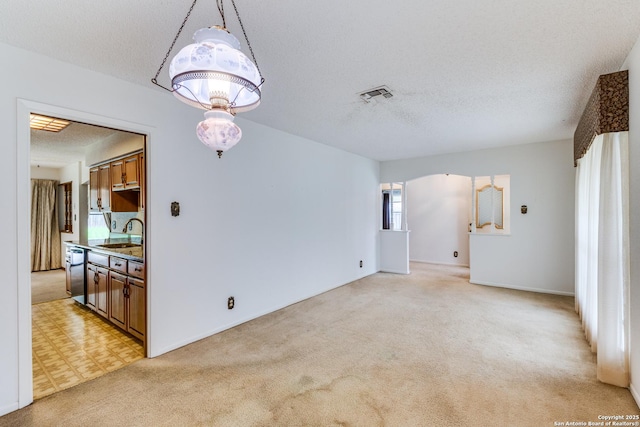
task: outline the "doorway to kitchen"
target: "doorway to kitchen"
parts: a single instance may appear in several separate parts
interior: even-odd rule
[[[18,233],[28,238],[19,243],[19,305],[21,314],[19,324],[20,367],[19,371],[20,401],[22,406],[37,398],[59,391],[122,367],[145,356],[145,342],[113,325],[108,318],[99,317],[89,308],[69,298],[70,294],[56,287],[66,287],[65,268],[35,273],[31,272],[30,222],[31,198],[18,196]],[[102,212],[98,213],[103,225],[91,231],[90,225],[101,221],[88,221],[89,181],[88,165],[96,163],[96,159],[105,160],[119,159],[117,153],[131,154],[131,144],[126,145],[126,136],[136,136],[142,139],[141,150],[134,150],[140,168],[140,181],[145,185],[146,134],[135,132],[144,129],[130,129],[132,124],[125,123],[124,130],[116,129],[113,120],[75,111],[20,100],[18,111],[18,166],[19,188],[28,190],[32,178],[51,179],[70,185],[73,194],[71,223],[60,227],[60,247],[57,253],[64,268],[64,242],[86,243],[90,237],[106,232],[107,240],[112,230]],[[147,223],[143,204],[147,193],[139,186],[136,190],[142,209],[127,213],[119,212],[119,221],[124,222],[131,217],[136,217],[141,225],[137,230],[131,227],[125,232],[120,222],[118,230],[113,230],[115,237],[135,240],[138,236],[141,248],[139,256],[118,253],[118,259],[141,261],[135,266],[144,265],[144,251],[141,226]],[[69,129],[75,130],[66,134],[38,134],[26,124],[33,112],[69,122]],[[32,286],[49,286],[56,291],[55,295],[31,301],[33,294]],[[139,274],[138,283],[142,283],[145,277],[144,270]],[[146,299],[142,316],[146,322]],[[86,281],[86,260],[83,261],[84,277]],[[112,149],[115,145],[120,145],[120,151]],[[94,284],[91,276],[86,283]],[[27,150],[19,149],[26,145]]]

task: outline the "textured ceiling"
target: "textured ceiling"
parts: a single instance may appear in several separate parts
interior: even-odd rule
[[[289,0],[271,1],[235,0],[265,79],[261,107],[243,115],[250,120],[381,161],[506,145],[571,138],[598,75],[617,71],[640,34],[640,0],[404,0],[393,2],[366,0],[308,2]],[[191,4],[191,0],[111,0],[106,2],[31,0],[3,0],[0,10],[0,41],[148,86]],[[199,0],[176,47],[187,45],[195,29],[220,23],[214,1]],[[360,100],[358,93],[384,84],[390,88],[394,98],[367,104]],[[243,39],[230,2],[225,0],[228,27],[239,39]],[[169,85],[166,69],[159,82]]]
[[[115,134],[126,133],[117,130],[79,123],[75,122],[71,122],[69,126],[57,133],[31,129],[31,146],[30,155],[31,165],[55,168],[61,168],[71,163],[85,160],[86,152],[89,146],[102,142],[108,139],[114,139]]]

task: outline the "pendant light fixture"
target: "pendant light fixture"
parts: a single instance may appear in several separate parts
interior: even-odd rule
[[[238,143],[242,136],[242,131],[233,121],[235,114],[251,110],[259,105],[261,97],[260,88],[264,82],[248,39],[234,0],[231,1],[251,55],[252,60],[240,51],[240,41],[226,29],[226,23],[223,0],[215,0],[222,20],[222,25],[199,29],[193,36],[194,43],[182,48],[171,61],[169,67],[169,75],[171,79],[171,89],[166,88],[156,81],[189,17],[198,0],[194,0],[188,12],[152,82],[175,95],[179,100],[191,106],[205,110],[205,119],[198,124],[196,130],[197,136],[203,143],[217,152],[219,157],[226,151]]]

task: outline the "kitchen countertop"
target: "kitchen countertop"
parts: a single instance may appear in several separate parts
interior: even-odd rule
[[[136,237],[132,238],[95,239],[82,241],[65,241],[65,245],[77,246],[96,252],[115,256],[140,262],[144,262],[143,249],[140,237]],[[108,248],[102,247],[99,245],[114,244],[120,244],[122,243],[133,243],[141,246],[128,247],[126,248]]]

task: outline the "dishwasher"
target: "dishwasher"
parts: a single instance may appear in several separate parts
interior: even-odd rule
[[[68,285],[71,293],[71,298],[84,305],[85,304],[86,290],[86,252],[84,248],[73,246],[68,246],[66,250],[66,258],[67,280],[71,281]]]

